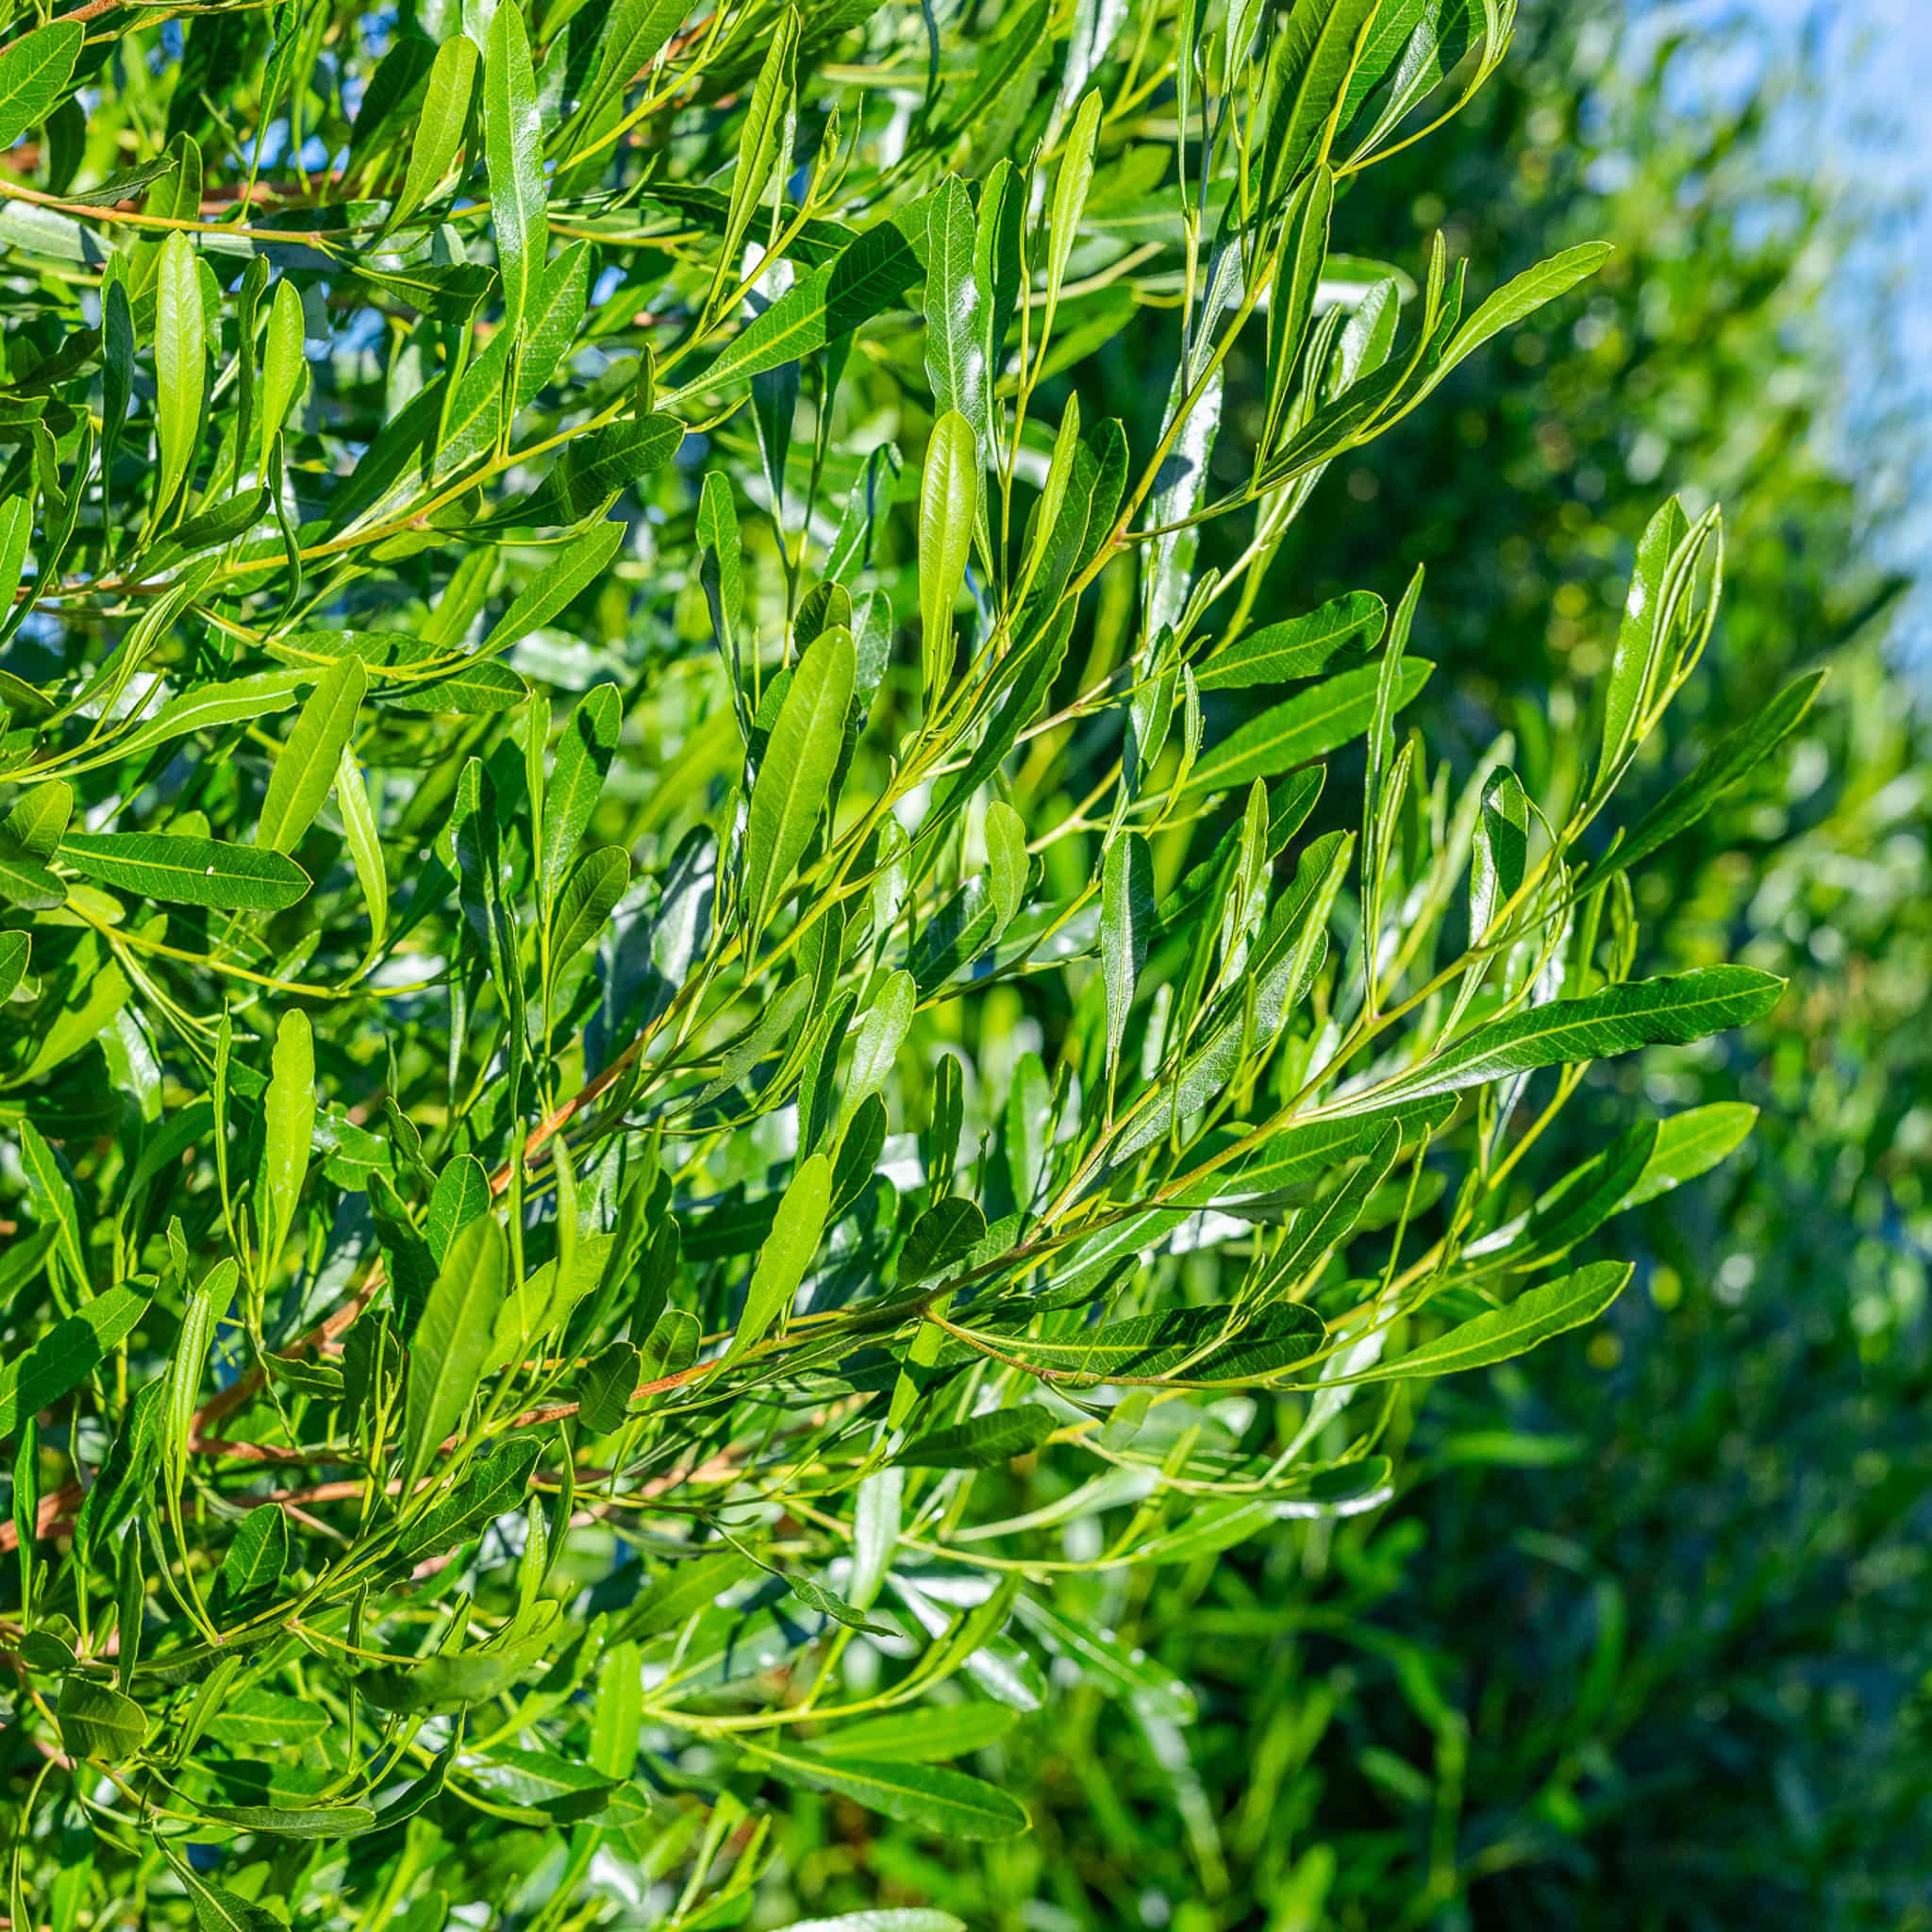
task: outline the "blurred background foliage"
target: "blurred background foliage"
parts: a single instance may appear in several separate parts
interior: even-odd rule
[[[1789,74],[1722,108],[1685,75],[1712,53],[1622,5],[1525,0],[1513,56],[1460,119],[1351,187],[1348,231],[1413,267],[1432,228],[1499,276],[1592,236],[1619,247],[1590,294],[1492,346],[1308,506],[1260,593],[1262,620],[1360,585],[1393,597],[1415,562],[1428,568],[1418,641],[1442,665],[1424,701],[1429,740],[1477,748],[1504,723],[1532,790],[1545,780],[1549,721],[1602,662],[1639,529],[1665,489],[1727,509],[1727,589],[1719,636],[1686,708],[1696,717],[1645,780],[1660,793],[1711,737],[1809,666],[1832,675],[1794,745],[1661,858],[1641,893],[1651,972],[1737,957],[1793,977],[1793,994],[1718,1058],[1652,1058],[1641,1075],[1599,1068],[1594,1106],[1565,1116],[1570,1150],[1630,1113],[1620,1077],[1677,1107],[1741,1093],[1764,1109],[1752,1140],[1717,1173],[1619,1223],[1617,1248],[1640,1258],[1640,1286],[1599,1328],[1552,1345],[1536,1369],[1436,1385],[1407,1414],[1408,1489],[1388,1510],[1348,1523],[1296,1524],[1187,1570],[1089,1581],[1089,1610],[1202,1690],[1194,1724],[1082,1690],[1010,1744],[1006,1777],[1035,1807],[1035,1835],[950,1860],[808,1807],[788,1822],[791,1903],[812,1909],[927,1900],[990,1928],[1209,1928],[1924,1927],[1932,1918],[1932,1456],[1923,1425],[1928,1376],[1926,1153],[1932,1141],[1932,864],[1927,727],[1887,639],[1907,583],[1867,560],[1879,552],[1835,432],[1843,404],[1828,293],[1857,230],[1803,146],[1766,133],[1803,80]],[[1092,362],[1138,447],[1161,402],[1125,332]]]

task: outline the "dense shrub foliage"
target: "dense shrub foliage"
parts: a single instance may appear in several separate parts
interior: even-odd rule
[[[18,21],[0,56],[7,344],[0,560],[17,584],[0,664],[7,1241],[0,1416],[12,1450],[12,1918],[62,1924],[725,1924],[846,1844],[866,1905],[930,1897],[920,1864],[1025,1833],[1024,1730],[1118,1697],[1158,1742],[1194,1715],[1195,1689],[1117,1633],[1136,1592],[1294,1522],[1334,1530],[1391,1495],[1418,1384],[1506,1360],[1607,1308],[1630,1269],[1574,1251],[1736,1147],[1750,1108],[1631,1105],[1582,1147],[1561,1131],[1590,1062],[1761,1019],[1779,979],[1722,960],[1641,978],[1636,884],[1801,722],[1815,674],[1705,733],[1674,786],[1627,795],[1716,621],[1724,534],[1716,511],[1656,510],[1591,682],[1551,705],[1528,751],[1417,731],[1419,575],[1307,598],[1274,565],[1327,473],[1413,416],[1462,361],[1602,265],[1587,242],[1500,282],[1435,243],[1408,274],[1350,225],[1357,190],[1464,104],[1506,53],[1512,9],[1454,0],[1300,0],[1294,8],[684,9],[671,1],[355,10],[297,5]],[[1293,1750],[1258,1761],[1257,1829]],[[958,1923],[910,1902],[901,1932]]]

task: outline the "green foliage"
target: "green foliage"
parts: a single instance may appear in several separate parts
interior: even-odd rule
[[[1024,1841],[1007,1712],[1053,1714],[1091,1687],[1172,1728],[1196,1693],[1123,1638],[1091,1592],[1190,1573],[1285,1522],[1337,1530],[1392,1493],[1410,1378],[1500,1361],[1603,1311],[1628,1271],[1557,1264],[1609,1218],[1724,1157],[1737,1137],[1641,1107],[1565,1161],[1542,1160],[1591,1059],[1695,1042],[1772,1011],[1781,981],[1743,963],[1640,978],[1635,866],[1774,750],[1804,707],[1776,699],[1645,832],[1625,783],[1703,658],[1719,605],[1723,526],[1667,507],[1639,570],[1649,614],[1544,772],[1407,726],[1425,685],[1420,578],[1310,610],[1268,574],[1328,470],[1411,419],[1462,359],[1598,268],[1600,247],[1566,248],[1472,309],[1439,238],[1421,275],[1329,252],[1361,182],[1467,100],[1505,54],[1513,8],[1376,0],[1160,13],[858,9],[413,7],[384,25],[325,3],[154,20],[130,8],[17,31],[0,57],[0,107],[41,138],[0,184],[8,304],[3,554],[22,580],[0,679],[8,999],[0,1109],[11,1139],[4,1384],[14,1454],[13,1910],[78,1924],[723,1924],[740,1919],[823,1802],[934,1859],[962,1840]],[[1092,407],[1124,332],[1141,374],[1124,421]],[[866,1906],[932,1891],[881,1872]]]

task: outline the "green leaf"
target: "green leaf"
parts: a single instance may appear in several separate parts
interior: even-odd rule
[[[225,1609],[230,1611],[275,1590],[288,1568],[290,1548],[286,1519],[279,1506],[266,1503],[250,1511],[226,1553],[217,1575],[216,1593]]]
[[[0,1366],[0,1441],[11,1436],[24,1419],[52,1406],[82,1384],[138,1324],[149,1305],[146,1298],[125,1288],[116,1288],[104,1291],[46,1326],[29,1345]]]
[[[286,276],[278,283],[269,312],[263,362],[261,439],[258,461],[266,472],[275,441],[282,432],[291,408],[298,396],[306,373],[305,348],[306,327],[299,294]]]
[[[197,1799],[193,1809],[203,1818],[232,1826],[236,1830],[298,1840],[341,1840],[356,1837],[374,1828],[377,1814],[365,1805],[348,1804],[308,1807],[285,1807],[252,1805],[229,1805]]]
[[[1046,295],[1049,310],[1058,302],[1072,252],[1079,237],[1079,227],[1093,173],[1094,146],[1104,106],[1098,90],[1090,90],[1083,97],[1062,144],[1048,225],[1046,273]]]
[[[544,266],[548,245],[546,193],[541,165],[542,133],[525,25],[518,0],[503,0],[491,18],[485,54],[482,125],[491,209],[505,304],[505,327],[513,329],[524,317]]]
[[[505,1292],[508,1257],[504,1231],[493,1213],[487,1212],[464,1225],[453,1238],[410,1341],[401,1446],[405,1494],[414,1487],[475,1395]]]
[[[704,373],[701,387],[717,390],[777,369],[837,341],[899,301],[922,277],[924,208],[917,206],[898,218],[881,221],[852,242],[842,253],[793,284],[732,339]],[[919,247],[909,238],[915,216],[921,223]]]
[[[627,890],[630,878],[630,859],[621,848],[606,847],[588,853],[568,877],[558,901],[552,947],[553,973],[594,941]]]
[[[0,152],[11,148],[29,128],[40,124],[65,94],[85,38],[85,28],[77,19],[62,18],[24,34],[0,50]]]
[[[991,1469],[1038,1450],[1058,1426],[1053,1413],[1037,1404],[1024,1404],[972,1417],[963,1423],[931,1429],[908,1441],[892,1459],[906,1467]]]
[[[60,906],[66,898],[66,887],[59,877],[43,865],[0,843],[0,903],[10,904],[27,911],[43,910]]]
[[[931,1279],[964,1262],[986,1234],[985,1215],[976,1203],[958,1196],[948,1196],[936,1201],[919,1216],[908,1236],[900,1258],[898,1280],[902,1289]]]
[[[133,1756],[146,1742],[147,1720],[138,1703],[105,1685],[74,1674],[62,1680],[56,1711],[64,1749],[74,1757],[111,1762]]]
[[[1792,682],[1757,714],[1721,739],[1696,768],[1645,816],[1635,831],[1607,857],[1598,875],[1606,875],[1636,865],[1698,822],[1790,734],[1807,712],[1827,674],[1821,669]]]
[[[1745,1140],[1758,1117],[1758,1108],[1746,1104],[1720,1102],[1673,1114],[1657,1124],[1656,1142],[1638,1180],[1617,1205],[1617,1212],[1643,1204],[1716,1167]]]
[[[754,951],[827,804],[856,680],[856,658],[851,635],[841,628],[823,633],[807,647],[796,667],[753,784],[746,832],[743,920],[747,951]]]
[[[634,1343],[622,1340],[613,1341],[589,1363],[578,1385],[579,1413],[586,1428],[596,1434],[611,1434],[623,1426],[633,1393],[645,1380],[641,1353]]]
[[[612,521],[599,525],[575,541],[527,583],[486,637],[477,654],[484,658],[505,650],[560,614],[588,586],[604,579],[625,536],[625,525]],[[598,721],[608,727],[612,744],[621,707],[615,688],[605,684],[587,695],[578,708],[593,704]],[[604,753],[604,768],[608,769],[608,752]]]
[[[248,1690],[228,1696],[208,1719],[208,1735],[240,1751],[259,1751],[265,1748],[299,1743],[324,1736],[333,1722],[327,1707],[310,1700],[259,1690]]]
[[[1024,1337],[997,1342],[1000,1350],[1043,1374],[1095,1382],[1141,1382],[1203,1386],[1259,1381],[1277,1374],[1310,1356],[1324,1341],[1324,1325],[1312,1309],[1292,1302],[1277,1302],[1256,1309],[1228,1306],[1167,1309],[1103,1324],[1065,1338]]]
[[[1259,191],[1264,207],[1274,203],[1293,187],[1306,168],[1326,159],[1329,142],[1359,56],[1361,37],[1376,12],[1380,0],[1307,0],[1292,10],[1271,58],[1267,132],[1259,167]]]
[[[944,1705],[925,1705],[843,1723],[813,1740],[813,1753],[823,1759],[854,1757],[912,1762],[931,1762],[958,1757],[995,1744],[1012,1729],[1020,1714],[1008,1706],[974,1700]]]
[[[469,116],[479,56],[473,41],[458,33],[442,42],[437,48],[418,115],[404,183],[392,207],[387,225],[391,231],[402,225],[447,176],[460,146]]]
[[[280,852],[181,835],[132,832],[102,834],[69,833],[62,841],[58,857],[82,874],[110,887],[163,902],[227,909],[267,911],[292,906],[307,894],[311,881],[299,865]]]
[[[155,351],[158,397],[156,413],[159,482],[155,501],[158,511],[167,509],[180,490],[202,440],[207,352],[200,266],[186,233],[171,232],[162,243],[158,273]]]
[[[1334,750],[1367,732],[1375,711],[1380,667],[1367,664],[1328,678],[1277,705],[1236,730],[1198,761],[1188,780],[1189,792],[1223,791],[1249,784],[1255,777],[1271,777]],[[1420,692],[1434,668],[1426,659],[1408,658],[1402,659],[1392,691],[1391,709],[1401,709]]]
[[[1698,969],[1673,976],[1613,985],[1580,998],[1554,1001],[1476,1027],[1435,1052],[1423,1065],[1382,1090],[1382,1098],[1412,1098],[1453,1091],[1552,1065],[1594,1060],[1654,1044],[1682,1045],[1747,1023],[1768,1012],[1782,995],[1785,981],[1753,968],[1734,965]]]
[[[339,759],[335,782],[337,797],[354,866],[369,914],[371,932],[360,971],[365,973],[381,952],[388,931],[388,878],[379,835],[360,772],[346,747]]]
[[[492,714],[512,708],[527,700],[530,691],[521,676],[504,665],[487,660],[470,662],[445,678],[384,692],[383,703],[397,712],[475,716]]]
[[[193,1902],[198,1932],[286,1932],[285,1923],[265,1907],[250,1902],[230,1890],[203,1881],[191,1868],[181,1867],[176,1869]]]
[[[289,1009],[279,1020],[273,1058],[273,1069],[264,1102],[264,1136],[257,1210],[262,1233],[263,1265],[272,1267],[294,1221],[308,1164],[317,1111],[314,1056],[310,1023],[301,1009]]]
[[[1334,193],[1334,177],[1327,166],[1318,166],[1294,192],[1285,220],[1283,244],[1267,316],[1268,409],[1260,448],[1264,453],[1273,449],[1294,392],[1294,377],[1312,317],[1327,254]]]
[[[1589,242],[1571,247],[1515,277],[1489,296],[1457,331],[1442,355],[1442,374],[1495,336],[1593,275],[1615,249],[1607,242]]]
[[[938,415],[955,412],[966,418],[978,441],[986,435],[988,385],[987,344],[982,293],[975,271],[976,226],[966,186],[955,175],[948,175],[932,198],[927,212],[925,364]]]
[[[325,673],[304,706],[274,767],[257,832],[258,846],[286,853],[293,850],[317,815],[345,755],[366,687],[367,672],[359,658],[343,657]]]
[[[756,212],[788,151],[795,106],[795,65],[801,25],[795,9],[788,8],[779,17],[751,92],[730,179],[730,198],[720,258],[735,274],[740,249]]]
[[[584,92],[578,118],[587,126],[595,122],[604,108],[622,94],[634,76],[647,69],[676,30],[689,8],[689,0],[617,0],[604,30],[597,66]]]
[[[919,520],[919,575],[924,702],[929,710],[950,684],[954,657],[954,610],[963,581],[978,504],[979,472],[975,441],[970,422],[956,410],[939,417],[929,441],[922,485]]]
[[[735,1360],[756,1345],[790,1309],[820,1242],[829,1204],[831,1171],[827,1158],[820,1152],[800,1162],[779,1203],[770,1234],[762,1246],[725,1361]]]
[[[1338,659],[1367,654],[1388,621],[1384,600],[1368,591],[1350,591],[1302,617],[1267,625],[1219,649],[1195,669],[1196,688],[1205,692],[1279,683],[1321,674]]]
[[[1644,699],[1652,684],[1661,647],[1662,596],[1671,563],[1690,530],[1681,504],[1674,497],[1653,515],[1639,542],[1635,569],[1623,612],[1606,687],[1602,747],[1596,781],[1599,789],[1610,779],[1629,746]]]
[[[523,1505],[541,1450],[540,1443],[525,1436],[496,1442],[476,1455],[455,1484],[438,1496],[435,1502],[400,1538],[390,1560],[396,1567],[407,1571],[421,1559],[461,1543],[497,1517]]]
[[[1608,1307],[1630,1279],[1634,1269],[1626,1263],[1598,1262],[1552,1282],[1524,1291],[1504,1307],[1475,1317],[1394,1362],[1376,1366],[1350,1379],[1363,1383],[1433,1376],[1492,1365],[1526,1352],[1548,1339],[1592,1321]]]
[[[576,850],[592,818],[617,748],[624,708],[618,688],[608,683],[592,687],[572,711],[555,753],[543,796],[541,877],[545,899],[554,899],[575,856]]]
[[[17,931],[0,932],[0,1006],[4,1006],[23,982],[27,969],[30,952],[30,939],[27,933]]]
[[[850,1758],[830,1759],[800,1748],[754,1743],[740,1737],[739,1745],[754,1761],[782,1781],[848,1798],[866,1808],[943,1838],[972,1841],[1004,1839],[1026,1830],[1030,1822],[1025,1807],[1000,1789],[963,1774],[931,1766]]]
[[[73,816],[74,790],[63,782],[57,780],[37,785],[21,794],[0,826],[0,845],[8,842],[31,858],[52,858]]]
[[[1024,901],[1030,867],[1025,829],[1018,813],[1004,801],[995,800],[988,807],[985,821],[989,889],[1000,930],[1011,924]]]
[[[602,1813],[624,1781],[607,1776],[591,1766],[553,1753],[500,1746],[491,1749],[487,1759],[466,1765],[466,1775],[498,1804],[530,1822],[570,1823]]]
[[[1102,864],[1101,943],[1108,1021],[1107,1068],[1109,1083],[1115,1077],[1136,987],[1145,963],[1157,919],[1152,864],[1146,840],[1130,830],[1117,836],[1105,852]]]

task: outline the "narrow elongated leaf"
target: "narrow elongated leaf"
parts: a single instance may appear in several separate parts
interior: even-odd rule
[[[789,8],[779,17],[752,91],[741,132],[724,235],[722,259],[733,264],[759,205],[786,156],[795,106],[795,64],[801,28],[797,10]]]
[[[4,1006],[21,984],[27,970],[31,946],[30,936],[25,932],[8,931],[0,934],[0,1006]]]
[[[503,1229],[493,1214],[486,1212],[461,1228],[452,1239],[411,1340],[401,1446],[406,1491],[426,1471],[441,1441],[454,1429],[477,1389],[507,1286],[508,1250]]]
[[[406,222],[447,176],[459,148],[468,121],[479,56],[475,43],[464,34],[455,34],[437,47],[416,123],[405,181],[393,205],[388,225],[392,229]]]
[[[258,845],[285,853],[292,850],[314,821],[344,757],[367,684],[367,673],[359,658],[345,657],[329,669],[305,704],[275,765],[257,830]]]
[[[747,946],[755,948],[824,808],[838,759],[856,677],[856,656],[849,632],[834,629],[812,641],[800,658],[773,730],[752,791],[746,836],[744,906]]]
[[[552,972],[561,967],[594,941],[624,896],[630,880],[630,859],[621,848],[606,847],[588,854],[568,877],[558,897],[552,945]]]
[[[1598,1262],[1552,1282],[1524,1291],[1506,1307],[1472,1319],[1398,1360],[1367,1370],[1353,1379],[1364,1383],[1431,1376],[1490,1366],[1526,1352],[1548,1339],[1592,1321],[1615,1300],[1634,1273],[1628,1263]]]
[[[366,1806],[352,1804],[307,1807],[219,1804],[202,1799],[194,1807],[202,1817],[232,1826],[237,1830],[299,1840],[340,1840],[357,1837],[374,1827],[377,1814]]]
[[[689,0],[620,0],[612,8],[603,36],[597,67],[584,92],[579,113],[585,125],[594,123],[601,111],[641,73],[646,69],[669,41],[689,9]]]
[[[814,1154],[800,1164],[781,1197],[771,1231],[761,1249],[726,1358],[735,1359],[756,1345],[788,1311],[818,1248],[829,1202],[831,1169],[824,1154]]]
[[[1772,1009],[1783,992],[1785,981],[1748,966],[1721,966],[1608,987],[1581,998],[1555,1001],[1474,1028],[1431,1056],[1425,1064],[1384,1091],[1384,1098],[1411,1098],[1446,1091],[1552,1065],[1606,1058],[1653,1044],[1684,1044],[1750,1022]]]
[[[594,812],[616,749],[623,705],[615,685],[600,684],[585,694],[571,714],[556,750],[543,799],[541,877],[546,898],[556,896]]]
[[[1197,762],[1189,779],[1189,791],[1198,792],[1244,786],[1257,776],[1270,777],[1332,751],[1367,732],[1374,715],[1379,677],[1378,666],[1366,665],[1339,674],[1279,704],[1232,733]],[[1426,659],[1402,658],[1391,694],[1391,709],[1400,709],[1419,693],[1434,668]]]
[[[225,1555],[217,1576],[217,1589],[224,1606],[231,1608],[273,1591],[285,1574],[289,1558],[289,1541],[286,1519],[279,1507],[266,1503],[250,1511]]]
[[[258,1204],[264,1261],[272,1264],[294,1221],[313,1137],[317,1108],[313,1045],[309,1021],[299,1008],[286,1011],[278,1024],[271,1076],[264,1102],[264,1138]]]
[[[921,205],[867,230],[833,259],[793,284],[733,339],[704,373],[703,387],[724,388],[783,366],[838,341],[900,301],[923,275],[924,207]]]
[[[1110,1081],[1115,1075],[1137,983],[1144,966],[1155,924],[1154,882],[1151,859],[1145,840],[1136,833],[1124,831],[1107,849],[1102,865],[1102,957],[1108,1013],[1108,1071]]]
[[[1492,292],[1460,326],[1444,351],[1442,360],[1445,371],[1482,344],[1593,275],[1614,250],[1607,242],[1589,242],[1571,247],[1519,275]]]
[[[1827,674],[1818,670],[1792,682],[1756,715],[1721,739],[1696,768],[1655,807],[1627,840],[1609,855],[1603,869],[1607,873],[1629,869],[1698,822],[1802,723]]]
[[[485,657],[504,650],[558,616],[585,590],[604,577],[626,535],[623,523],[612,522],[599,525],[569,545],[525,587],[484,640],[477,655]],[[612,687],[602,686],[597,689],[609,696],[596,699],[600,709],[617,694]]]
[[[546,193],[541,166],[541,128],[525,25],[521,6],[512,0],[496,8],[490,24],[485,57],[483,97],[483,139],[505,307],[505,326],[512,328],[523,319],[544,266],[548,243]]]
[[[944,691],[950,680],[954,653],[954,608],[963,582],[978,502],[979,474],[974,436],[969,421],[957,410],[942,415],[934,425],[924,472],[919,520],[919,569],[923,679],[925,703],[929,708]]]
[[[262,374],[262,415],[258,461],[266,472],[275,440],[282,433],[290,408],[298,395],[305,374],[305,325],[300,296],[285,275],[277,285],[269,311]]]
[[[1300,1304],[1283,1302],[1249,1310],[1229,1306],[1171,1309],[1106,1324],[1069,1337],[1016,1339],[1000,1344],[1002,1351],[1048,1374],[1087,1381],[1153,1382],[1208,1385],[1254,1382],[1280,1374],[1314,1352],[1324,1340],[1324,1326],[1313,1310]]]
[[[813,1740],[813,1753],[824,1759],[854,1757],[926,1763],[952,1758],[997,1742],[1018,1721],[1018,1712],[1008,1707],[991,1702],[964,1702],[941,1707],[928,1706],[846,1723]]]
[[[927,213],[925,360],[937,413],[958,412],[972,425],[976,439],[984,438],[987,425],[987,352],[982,293],[975,273],[976,226],[966,187],[957,176],[949,175],[932,199]]]
[[[1204,692],[1279,683],[1317,675],[1339,659],[1366,653],[1387,622],[1384,601],[1368,591],[1351,591],[1301,617],[1265,625],[1217,651],[1195,669],[1196,687]]]
[[[22,1420],[52,1405],[79,1386],[132,1330],[147,1308],[148,1299],[127,1289],[115,1287],[81,1304],[74,1312],[49,1324],[28,1347],[0,1365],[0,1441],[11,1435]]]
[[[158,745],[198,731],[210,731],[230,724],[251,722],[293,706],[299,687],[311,680],[312,674],[294,671],[258,673],[239,678],[200,685],[169,697],[153,715],[115,742],[111,756],[121,759],[144,754]]]
[[[91,878],[141,896],[171,903],[239,910],[275,910],[296,903],[307,894],[311,881],[300,866],[282,853],[195,837],[152,833],[69,834],[61,842],[59,858]]]
[[[283,1922],[264,1907],[250,1902],[226,1888],[205,1881],[186,1867],[179,1874],[192,1899],[200,1932],[281,1932]]]
[[[1643,1204],[1705,1173],[1721,1163],[1749,1135],[1759,1109],[1742,1103],[1715,1103],[1670,1116],[1658,1124],[1655,1145],[1638,1181],[1618,1204],[1618,1211]]]
[[[1056,1428],[1055,1417],[1045,1408],[1032,1403],[975,1416],[962,1423],[931,1429],[905,1444],[893,1460],[911,1467],[989,1469],[1039,1449]]]
[[[863,1102],[885,1086],[912,1022],[917,1003],[917,986],[910,974],[901,970],[889,975],[858,1027],[841,1111],[841,1131]]]
[[[1658,649],[1662,593],[1671,560],[1690,529],[1682,506],[1674,497],[1653,515],[1638,544],[1636,565],[1620,622],[1605,692],[1602,745],[1596,780],[1600,788],[1612,774],[1628,747],[1643,698],[1651,681]]]
[[[169,233],[161,247],[158,271],[155,353],[158,397],[156,417],[158,458],[158,508],[171,506],[184,482],[202,438],[207,351],[199,264],[187,236],[179,231]]]
[[[744,1747],[755,1762],[781,1780],[848,1798],[866,1808],[941,1837],[971,1840],[1000,1840],[1026,1830],[1029,1821],[1025,1807],[996,1787],[960,1773],[932,1766],[856,1758],[827,1758],[796,1747],[746,1743]]]

